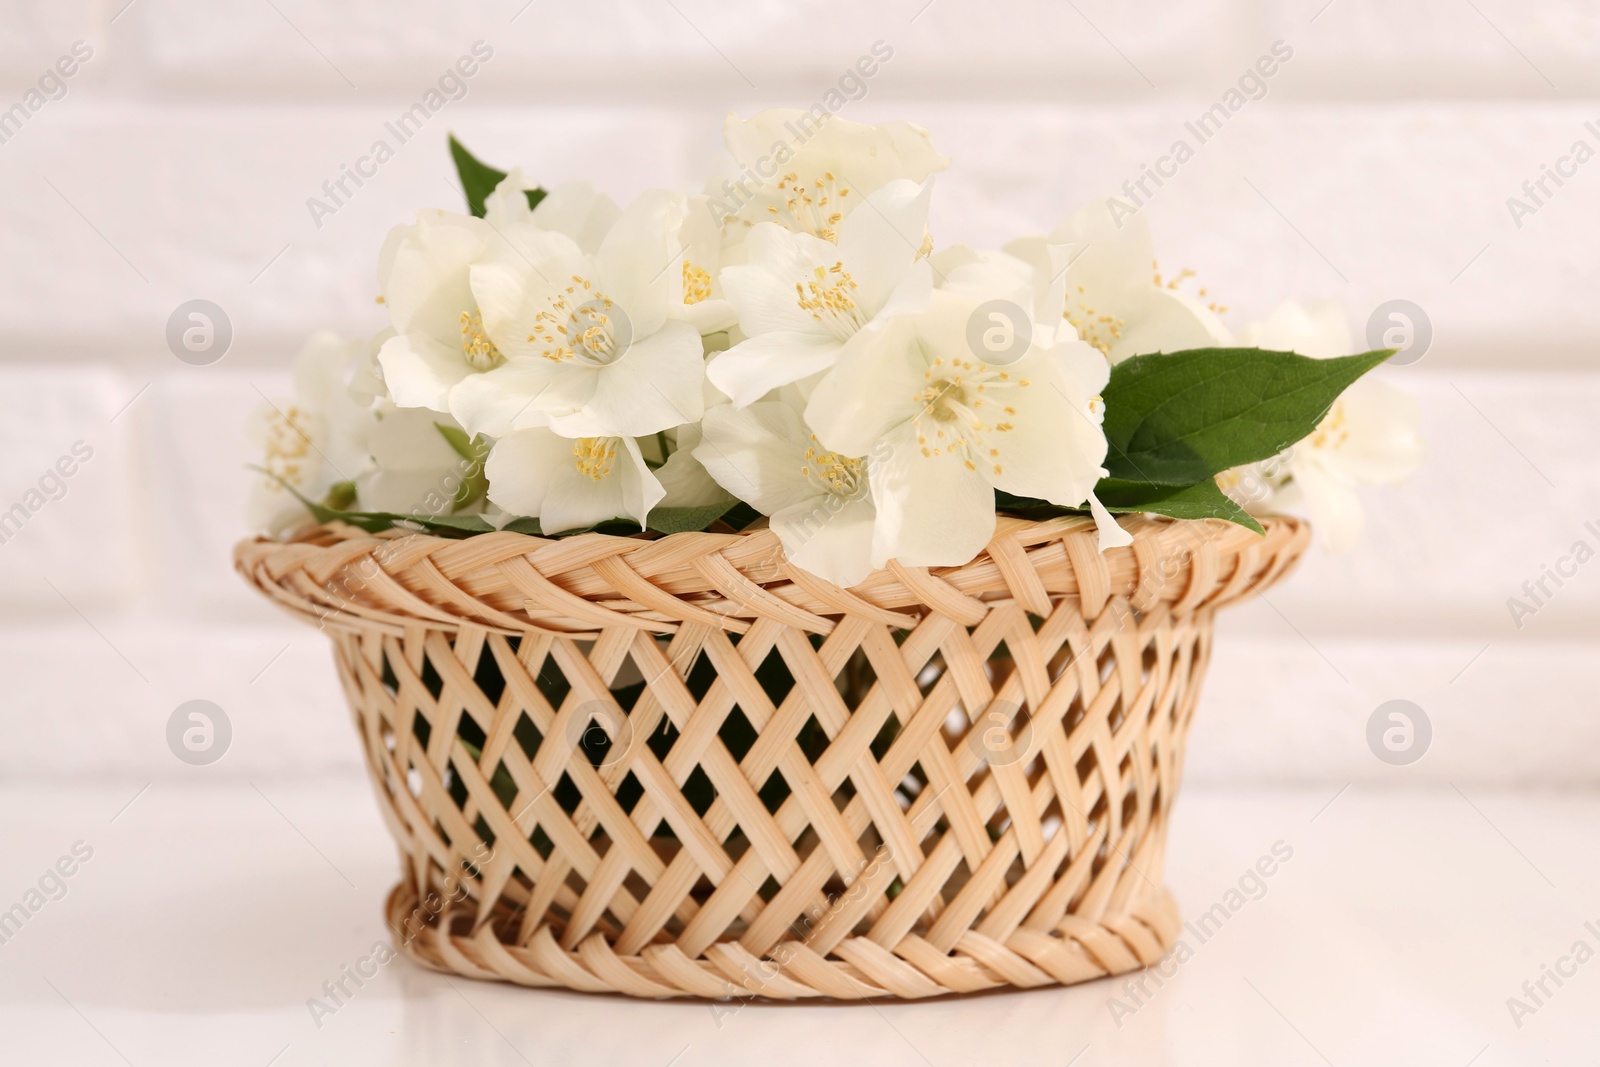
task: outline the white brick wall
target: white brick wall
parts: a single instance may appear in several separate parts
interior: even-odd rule
[[[250,597],[228,570],[248,481],[244,414],[284,389],[291,352],[316,327],[361,334],[377,326],[372,262],[385,230],[421,205],[457,205],[443,136],[452,129],[491,162],[518,162],[546,183],[587,175],[621,199],[651,185],[697,184],[725,110],[814,103],[875,40],[895,49],[846,116],[917,120],[955,162],[935,198],[938,239],[992,242],[1041,227],[1139,173],[1278,39],[1295,55],[1148,206],[1164,267],[1193,267],[1239,325],[1288,295],[1342,300],[1357,327],[1385,299],[1411,298],[1432,316],[1436,343],[1420,364],[1381,372],[1422,402],[1431,458],[1409,487],[1371,493],[1368,540],[1354,557],[1313,556],[1294,581],[1226,621],[1189,771],[1200,780],[1599,782],[1594,704],[1600,572],[1584,570],[1519,630],[1504,603],[1600,519],[1594,412],[1600,408],[1600,302],[1593,299],[1600,228],[1600,161],[1585,167],[1518,228],[1505,202],[1600,120],[1600,9],[1593,2],[1237,0],[1157,3],[913,0],[877,5],[828,2],[375,3],[0,0],[0,113],[81,39],[95,55],[0,148],[0,508],[20,499],[80,439],[94,454],[0,551],[0,775],[259,776],[354,773],[358,759],[322,641]],[[320,229],[304,203],[478,39],[496,51],[456,101]],[[188,769],[167,753],[161,731],[173,707],[193,697],[219,702],[235,722],[234,749],[214,768]],[[165,350],[164,323],[176,304],[200,296],[223,305],[235,325],[234,349],[216,366],[186,367]],[[1414,767],[1388,768],[1364,748],[1366,716],[1394,696],[1418,701],[1434,720],[1435,748]]]

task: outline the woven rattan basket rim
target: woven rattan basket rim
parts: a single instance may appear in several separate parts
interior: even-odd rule
[[[1300,554],[1311,534],[1304,521],[1276,516],[1263,519],[1264,535],[1222,520],[1124,519],[1133,544],[1101,554],[1092,521],[1075,516],[1033,522],[1001,515],[989,546],[962,566],[928,569],[891,563],[846,590],[789,564],[774,532],[764,528],[735,533],[693,532],[650,538],[588,533],[557,539],[504,531],[454,538],[395,530],[372,534],[339,522],[308,528],[282,541],[258,537],[238,543],[234,556],[240,575],[285,608],[320,625],[359,630],[374,627],[397,633],[416,624],[450,631],[464,625],[510,634],[536,630],[581,634],[620,625],[666,634],[691,620],[742,633],[754,620],[766,617],[809,632],[829,633],[838,619],[850,616],[907,627],[931,609],[970,624],[981,620],[992,602],[1009,599],[1038,614],[1049,614],[1052,597],[1077,596],[1091,618],[1116,595],[1141,612],[1163,602],[1176,614],[1226,602],[1275,582]]]

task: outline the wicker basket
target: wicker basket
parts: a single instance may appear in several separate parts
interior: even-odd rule
[[[846,591],[789,566],[771,532],[680,534],[653,540],[591,534],[553,540],[501,532],[460,539],[321,526],[287,542],[249,541],[236,548],[237,569],[264,594],[329,633],[383,814],[401,850],[403,874],[386,907],[397,945],[424,965],[473,977],[647,997],[906,998],[1083,981],[1152,964],[1175,942],[1181,919],[1161,879],[1166,830],[1217,608],[1276,582],[1308,545],[1309,528],[1291,519],[1267,520],[1265,538],[1226,523],[1130,519],[1134,543],[1101,556],[1085,519],[1029,522],[1003,517],[987,551],[965,566],[934,571],[891,565]]]

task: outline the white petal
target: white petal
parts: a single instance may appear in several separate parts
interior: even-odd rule
[[[1043,235],[1018,239],[1006,245],[1003,254],[992,257],[997,261],[988,268],[987,277],[962,274],[962,286],[977,289],[986,281],[993,287],[1004,289],[1015,285],[1015,281],[1000,272],[1007,269],[1007,262],[1024,264],[1029,272],[1028,282],[1033,296],[1032,309],[1036,319],[1043,324],[1063,319],[1065,309],[1066,273],[1074,255],[1081,250],[1077,245],[1056,243]],[[945,287],[956,288],[948,281]]]
[[[297,406],[310,406],[318,411],[325,411],[348,390],[348,382],[354,365],[361,355],[359,343],[350,342],[325,329],[312,335],[296,358],[294,366],[294,386]]]
[[[843,455],[863,456],[893,428],[905,422],[923,407],[918,397],[926,385],[924,375],[929,363],[918,340],[918,325],[907,316],[886,323],[881,330],[857,332],[835,366],[819,382],[810,397],[804,418],[823,444]]]
[[[491,502],[513,514],[537,517],[546,534],[591,526],[606,519],[632,517],[643,524],[663,490],[644,463],[636,444],[630,438],[614,442],[616,450],[610,469],[599,479],[579,470],[578,443],[540,428],[513,433],[495,444],[486,465]]]
[[[600,192],[589,181],[575,180],[557,186],[549,191],[532,213],[532,221],[541,228],[563,234],[570,238],[585,252],[593,255],[621,213],[612,199]]]
[[[1252,515],[1258,517],[1285,511],[1279,492],[1287,475],[1278,456],[1270,460],[1243,465],[1229,470],[1219,477],[1218,483],[1227,495]]]
[[[1213,312],[1191,296],[1153,284],[1153,253],[1148,224],[1143,213],[1114,220],[1103,203],[1091,205],[1073,215],[1046,238],[1027,238],[1006,245],[1006,251],[1030,262],[1039,275],[1048,269],[1051,278],[1063,277],[1062,297],[1067,318],[1077,326],[1080,336],[1106,351],[1114,363],[1133,355],[1226,344],[1230,334]],[[1114,331],[1102,318],[1107,316],[1119,320]]]
[[[614,363],[592,369],[563,365],[556,389],[574,400],[579,395],[568,382],[586,381],[592,391],[576,411],[552,411],[550,426],[565,436],[643,436],[698,420],[703,412],[703,379],[705,370],[700,337],[691,325],[677,321],[665,321],[658,332],[635,341]]]
[[[730,501],[736,499],[721,487],[694,454],[694,449],[704,440],[700,425],[686,425],[678,429],[676,449],[654,473],[664,490],[661,507],[697,507]]]
[[[1314,358],[1328,358],[1351,354],[1355,350],[1344,309],[1334,302],[1316,302],[1308,306],[1286,299],[1278,305],[1264,322],[1252,323],[1239,332],[1239,344],[1272,350],[1291,351]]]
[[[691,323],[701,335],[726,331],[736,325],[738,320],[737,311],[728,299],[712,298],[691,304],[673,305],[669,310],[669,316]]]
[[[829,115],[794,109],[767,109],[745,121],[730,112],[723,126],[724,140],[735,161],[734,174],[749,191],[732,199],[743,219],[759,222],[769,218],[768,206],[783,207],[787,196],[776,180],[760,181],[761,167],[773,158],[775,145],[780,143],[792,154],[782,162],[779,174],[796,173],[800,182],[810,188],[815,181],[834,177],[836,187],[849,187],[849,195],[831,201],[829,208],[849,217],[865,197],[895,179],[925,181],[932,172],[948,167],[950,161],[933,150],[927,131],[906,122],[892,122],[873,127]]]
[[[513,168],[485,199],[485,219],[491,228],[501,232],[533,223],[532,213],[528,205],[526,191],[534,186],[526,180],[520,168]]]
[[[665,495],[665,489],[644,461],[637,443],[633,438],[624,438],[623,443],[632,462],[632,467],[621,472],[627,480],[625,495],[626,515],[636,519],[643,529],[647,525],[649,513],[658,505]]]
[[[1415,399],[1379,380],[1364,377],[1347,389],[1340,399],[1338,407],[1344,418],[1342,444],[1326,451],[1324,462],[1356,484],[1395,484],[1410,476],[1423,461],[1423,448],[1418,429],[1420,414]]]
[[[1282,501],[1288,508],[1297,505],[1304,510],[1312,525],[1315,536],[1329,554],[1343,554],[1351,551],[1359,540],[1364,524],[1364,513],[1360,499],[1354,488],[1326,468],[1315,456],[1292,461],[1293,480],[1283,494]]]
[[[682,198],[659,189],[643,193],[621,213],[595,257],[596,284],[629,317],[633,337],[647,336],[659,330],[670,305],[681,304],[681,267],[674,269],[677,257],[674,238],[684,212]]]
[[[1154,251],[1148,221],[1142,213],[1114,220],[1104,201],[1083,207],[1051,232],[1048,239],[1054,244],[1071,246],[1068,293],[1073,292],[1079,283],[1094,291],[1095,296],[1112,296],[1134,285],[1151,285]]]
[[[1121,336],[1110,341],[1109,358],[1115,363],[1135,355],[1212,347],[1229,343],[1230,335],[1215,313],[1187,294],[1151,285],[1126,298],[1113,313],[1126,320],[1120,330]]]
[[[924,180],[928,175],[949,168],[950,160],[933,149],[930,135],[926,129],[913,123],[896,120],[892,120],[879,125],[879,129],[888,137],[894,153],[895,174],[918,181]]]
[[[1076,342],[1029,355],[1015,364],[1010,380],[988,382],[980,415],[994,407],[1010,406],[1016,413],[1003,416],[1008,431],[989,430],[978,441],[999,454],[979,457],[979,467],[993,485],[1012,494],[1043,499],[1068,508],[1081,504],[1099,479],[1108,447],[1099,416],[1090,412],[1089,401],[1105,385],[1109,371],[1105,359],[1087,344]],[[991,426],[1003,418],[997,411],[988,415]]]
[[[787,557],[792,563],[836,585],[847,587],[858,584],[872,572],[872,539],[876,510],[869,498],[847,500],[830,494],[789,507],[773,515],[770,524],[781,540]]]
[[[721,405],[707,410],[701,425],[703,439],[694,448],[694,454],[719,485],[764,514],[771,515],[816,498],[821,488],[802,472],[810,436],[793,407],[782,401],[761,401],[740,410],[731,405]]]
[[[795,285],[811,278],[816,267],[832,265],[838,258],[837,250],[830,244],[809,235],[792,233],[772,223],[763,223],[748,231],[745,243],[748,263],[723,268],[719,280],[738,313],[740,328],[749,336],[775,331],[812,332],[831,337],[831,332],[810,312],[798,306]]]
[[[522,516],[538,516],[552,482],[562,469],[572,467],[572,442],[544,429],[530,429],[509,434],[495,443],[486,462],[485,471],[489,481],[488,495],[491,501],[512,514]]]
[[[420,211],[415,226],[397,228],[386,243],[381,257],[379,285],[392,323],[398,333],[423,333],[445,342],[459,337],[460,315],[474,307],[467,274],[468,266],[481,255],[492,232],[480,219],[438,211]]]
[[[400,407],[420,407],[439,412],[449,412],[450,390],[472,372],[463,359],[459,348],[449,348],[425,333],[394,336],[384,343],[378,357],[390,396]]]
[[[928,203],[933,183],[931,179],[921,184],[906,180],[895,180],[867,196],[865,204],[850,214],[839,226],[837,243],[838,257],[858,284],[857,301],[871,314],[886,301],[889,293],[917,258],[927,232]]]
[[[1030,264],[1014,255],[998,252],[980,252],[964,245],[955,245],[934,254],[929,261],[939,276],[939,288],[951,290],[961,290],[1017,300],[1024,302],[1035,286],[1035,270]]]
[[[1101,503],[1094,494],[1090,493],[1088,497],[1089,506],[1097,528],[1097,541],[1098,550],[1101,554],[1112,548],[1123,547],[1132,543],[1133,535],[1120,526],[1115,518]]]
[[[588,527],[609,519],[630,518],[645,526],[649,512],[664,496],[664,489],[644,462],[636,442],[631,438],[615,439],[616,452],[609,471],[597,479],[578,470],[573,448],[578,443],[566,440],[568,454],[554,471],[538,517],[542,531],[552,533]]]
[[[367,473],[358,480],[358,499],[362,510],[390,512],[420,519],[452,514],[455,497],[460,490],[465,471],[446,468],[430,471],[385,470],[380,468]]]
[[[786,331],[774,331],[753,336],[712,358],[707,370],[711,383],[741,407],[760,399],[772,390],[824,371],[833,366],[839,355],[840,345],[830,337]]]
[[[872,461],[869,476],[878,516],[873,542],[872,565],[881,566],[893,558],[908,566],[955,566],[970,562],[992,538],[996,523],[994,491],[980,474],[968,470],[959,456],[947,451],[937,456],[924,456],[914,437],[914,431],[908,424],[890,436],[886,457]]]
[[[517,430],[549,425],[551,409],[569,410],[572,405],[554,388],[558,368],[540,359],[505,363],[491,371],[467,376],[449,392],[449,412],[471,434],[499,438]]]
[[[356,358],[345,390],[352,400],[364,407],[369,406],[376,400],[388,398],[387,388],[383,380],[381,366],[377,360],[383,344],[396,335],[392,327],[386,327],[373,335]]]
[[[930,301],[933,288],[933,272],[930,264],[924,260],[919,260],[910,266],[893,289],[888,294],[872,319],[863,330],[878,328],[896,316],[920,312],[926,309]]]
[[[425,409],[400,408],[387,411],[375,419],[368,439],[372,456],[381,468],[389,471],[436,472],[455,466],[462,459],[437,428],[440,423],[450,425],[450,419]]]
[[[589,261],[567,237],[528,228],[513,234],[514,245],[499,241],[490,260],[472,265],[470,272],[471,288],[485,331],[505,358],[544,358],[543,354],[553,346],[542,341],[543,335],[557,336],[537,316],[551,311],[553,301],[563,298],[565,287],[572,285],[571,276],[593,272]],[[567,304],[584,302],[567,297]]]

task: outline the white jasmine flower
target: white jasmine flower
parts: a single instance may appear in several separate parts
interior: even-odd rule
[[[895,559],[911,567],[960,567],[982,552],[995,533],[997,498],[1011,508],[1041,502],[1093,514],[1102,550],[1133,540],[1095,496],[1107,451],[1102,396],[1114,364],[1131,356],[1233,344],[1215,303],[1156,268],[1146,217],[1097,205],[999,252],[958,245],[935,252],[927,223],[934,174],[948,166],[923,129],[901,122],[874,126],[840,120],[819,108],[769,111],[724,122],[729,174],[697,195],[651,190],[623,209],[587,181],[562,183],[529,208],[530,181],[515,169],[483,200],[483,218],[429,210],[387,235],[377,277],[391,325],[364,347],[319,334],[297,361],[295,403],[261,414],[256,430],[271,476],[252,495],[251,522],[276,534],[308,519],[296,496],[339,509],[391,513],[399,530],[464,512],[499,530],[526,516],[554,535],[616,520],[686,526],[684,509],[721,510],[741,500],[764,514],[790,562],[845,588]],[[1362,525],[1358,486],[1400,480],[1420,463],[1415,404],[1380,382],[1360,380],[1338,398],[1314,432],[1275,458],[1218,476],[1218,485],[1251,510],[1303,508],[1331,549],[1347,549]],[[1351,338],[1338,309],[1285,304],[1238,342],[1326,358],[1351,352]]]
[[[392,327],[382,329],[366,343],[363,354],[355,362],[350,375],[348,391],[352,398],[361,405],[370,407],[376,401],[390,399],[379,358],[382,346],[396,335]]]
[[[1032,329],[1035,322],[1057,322],[1060,311],[1060,286],[1050,284],[1051,279],[1042,277],[1026,262],[1007,253],[973,249],[964,245],[956,245],[935,254],[931,261],[942,291],[973,293],[991,305],[996,299],[1012,304],[1016,312],[991,306],[986,313],[986,329],[1001,329],[1000,337],[1015,340],[1017,327]],[[1097,527],[1100,550],[1131,544],[1132,536],[1120,527],[1113,516],[1091,492],[1088,503]],[[1063,326],[1067,338],[1076,339],[1076,331]],[[1010,321],[1019,314],[1027,318],[1027,323]],[[1096,419],[1103,413],[1096,409]]]
[[[777,388],[828,370],[858,338],[865,344],[895,315],[924,306],[931,288],[931,273],[925,257],[927,205],[931,185],[894,180],[870,196],[868,209],[851,215],[837,227],[836,243],[766,222],[751,229],[746,245],[748,264],[725,267],[721,279],[736,310],[746,339],[712,360],[709,379],[738,405],[745,406]]]
[[[723,126],[724,139],[737,173],[712,190],[713,205],[726,216],[733,241],[738,239],[737,229],[770,220],[787,229],[833,241],[840,225],[866,197],[898,178],[920,183],[949,166],[949,160],[933,150],[927,131],[908,122],[891,122],[873,127],[799,109],[767,109],[744,121],[730,111]]]
[[[665,461],[653,471],[663,487],[665,494],[659,504],[664,507],[697,507],[728,502],[736,499],[714,479],[694,453],[703,440],[702,424],[692,424],[677,428],[670,453]]]
[[[486,462],[490,501],[510,514],[537,518],[544,534],[587,528],[608,519],[629,518],[645,526],[650,511],[664,497],[663,487],[643,459],[638,443],[631,437],[563,437],[545,428],[514,431],[495,443]]]
[[[1220,475],[1219,484],[1252,512],[1304,511],[1328,552],[1343,553],[1354,548],[1365,521],[1357,486],[1399,483],[1416,470],[1422,459],[1418,409],[1412,398],[1381,381],[1362,377],[1337,399],[1314,433],[1275,459]],[[1336,304],[1322,303],[1307,308],[1287,300],[1265,322],[1253,324],[1241,332],[1239,344],[1321,358],[1350,354],[1354,344],[1343,312]]]
[[[1355,350],[1344,309],[1333,301],[1318,301],[1306,306],[1293,300],[1283,300],[1265,321],[1249,323],[1238,333],[1236,344],[1278,351],[1292,351],[1311,358],[1322,359],[1352,354]]]
[[[1124,220],[1119,229],[1102,205],[1093,205],[1078,212],[1047,235],[1019,239],[1005,246],[1005,251],[1029,263],[1037,274],[1037,290],[1076,331],[1079,337],[1102,351],[1114,364],[1134,355],[1209,347],[1227,343],[1229,333],[1212,307],[1176,287],[1183,276],[1163,282],[1157,273],[1148,223],[1141,213]]]
[[[329,332],[314,334],[297,358],[294,371],[294,400],[289,404],[264,406],[252,420],[251,436],[263,452],[262,466],[269,474],[258,479],[247,504],[247,521],[252,528],[277,536],[310,517],[290,489],[313,502],[322,503],[336,485],[354,481],[367,470],[367,434],[371,420],[365,404],[350,394],[349,377],[368,349],[363,341],[346,341]]]
[[[977,249],[958,243],[934,253],[929,259],[940,289],[981,293],[988,297],[999,297],[1015,299],[1042,321],[1053,322],[1050,312],[1059,310],[1042,300],[1035,304],[1034,299],[1036,289],[1043,295],[1050,293],[1030,264],[1008,253]]]
[[[471,269],[471,285],[482,309],[483,327],[501,360],[491,371],[463,379],[451,393],[450,410],[470,433],[499,437],[518,429],[547,424],[565,437],[642,436],[697,420],[702,412],[703,349],[697,328],[668,314],[681,304],[681,277],[673,274],[675,234],[682,220],[683,199],[664,192],[645,193],[622,213],[596,253],[589,256],[567,235],[536,228],[528,218],[506,228],[503,241]]]
[[[704,334],[729,330],[739,323],[739,317],[722,286],[722,233],[706,207],[707,197],[684,197],[683,202],[683,223],[678,229],[678,246],[682,260],[678,272],[683,278],[683,304],[668,313],[675,318],[682,318]]]
[[[536,227],[569,236],[585,254],[594,254],[619,217],[620,209],[610,197],[598,191],[592,183],[582,180],[569,181],[549,190],[530,214],[526,202],[525,191],[537,186],[525,179],[520,169],[512,169],[485,201],[485,219],[492,229],[503,233],[529,221]]]
[[[804,425],[794,402],[789,398],[755,402],[741,409],[727,403],[707,410],[703,423],[704,439],[693,453],[723,488],[770,517],[770,526],[779,537],[789,561],[841,587],[857,584],[871,572],[873,533],[877,513],[868,485],[867,460],[828,452]]]
[[[481,473],[482,462],[459,455],[440,430],[440,426],[458,429],[451,417],[420,408],[399,408],[384,402],[374,411],[367,441],[373,465],[356,481],[362,510],[406,514],[418,519],[481,510],[481,501],[468,508],[459,508],[464,486],[475,475]]]
[[[982,301],[981,294],[938,290],[921,314],[898,317],[885,327],[885,339],[850,362],[841,362],[815,387],[805,417],[823,445],[844,455],[875,454],[870,483],[877,514],[870,561],[879,567],[893,557],[910,566],[960,565],[972,559],[991,538],[995,525],[995,489],[1074,508],[1090,498],[1107,451],[1099,393],[1109,378],[1109,363],[1090,345],[1070,339],[1057,343],[1041,329],[1023,355],[1003,366],[985,362],[968,347],[967,324]]]
[[[485,332],[469,276],[470,266],[484,255],[494,232],[482,219],[436,210],[419,211],[416,223],[392,229],[379,256],[378,283],[396,335],[384,341],[378,357],[390,396],[401,406],[448,412],[450,390],[465,378],[499,365],[503,358]]]
[[[684,197],[682,221],[677,234],[680,263],[673,265],[680,280],[679,296],[668,315],[689,322],[703,335],[727,330],[737,324],[737,313],[725,293],[721,276],[723,249],[723,235],[705,196]]]

